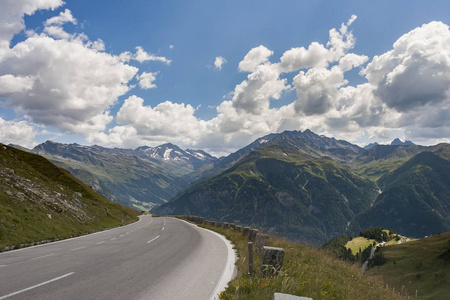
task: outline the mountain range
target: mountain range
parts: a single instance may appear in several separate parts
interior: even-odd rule
[[[148,210],[154,206],[164,203],[183,190],[189,182],[189,175],[202,166],[218,159],[202,151],[192,150],[183,150],[172,144],[166,144],[156,147],[140,147],[136,149],[105,148],[98,146],[84,146],[76,144],[62,144],[48,141],[35,147],[32,152],[42,155],[57,165],[68,170],[77,177],[110,200],[139,209]]]
[[[33,152],[42,154],[58,165],[65,168],[108,198],[126,205],[162,214],[190,214],[225,222],[235,222],[258,227],[296,239],[318,244],[336,235],[356,233],[369,226],[380,226],[393,229],[408,236],[418,237],[450,230],[450,200],[447,193],[450,183],[450,145],[422,146],[406,141],[395,140],[389,145],[373,145],[365,149],[346,141],[315,134],[309,130],[270,134],[225,157],[216,158],[200,150],[183,150],[171,143],[155,147],[140,147],[136,149],[110,149],[97,146],[64,145],[48,141],[34,148]]]

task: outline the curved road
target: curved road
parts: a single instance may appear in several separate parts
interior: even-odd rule
[[[212,232],[173,218],[153,218],[149,216],[141,216],[138,222],[106,231],[53,243],[7,252],[0,254],[0,299],[136,299],[214,299],[219,289],[223,288],[231,278],[234,266],[234,254],[228,242],[225,244],[224,238]]]

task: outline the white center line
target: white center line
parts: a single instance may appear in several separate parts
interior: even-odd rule
[[[105,243],[105,241],[100,241],[102,242],[99,242],[95,245],[99,245]]]
[[[115,236],[114,238],[111,238],[111,240],[116,240]]]
[[[166,229],[164,228],[166,227],[162,227],[162,230]]]
[[[38,257],[33,258],[30,260],[35,260],[47,257],[55,255],[56,254],[49,254],[47,255],[46,255]]]
[[[118,237],[123,237],[125,235],[123,234]]]
[[[85,248],[85,246],[83,246],[76,248],[72,249],[72,251],[73,251]]]
[[[154,241],[160,237],[159,235],[157,236],[151,240],[147,242],[148,244]]]
[[[71,275],[75,273],[76,272],[72,272],[61,276],[44,282],[27,288],[11,293],[0,297],[0,300],[8,298],[21,293],[28,291],[33,289],[44,285],[58,280],[62,279]]]

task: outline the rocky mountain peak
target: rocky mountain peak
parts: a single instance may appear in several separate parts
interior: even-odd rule
[[[393,146],[406,146],[415,145],[414,143],[408,140],[407,140],[404,142],[403,142],[398,138],[397,138],[393,140],[390,145]]]

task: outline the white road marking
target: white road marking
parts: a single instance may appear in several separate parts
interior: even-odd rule
[[[52,254],[50,254],[38,257],[33,258],[30,260],[35,260],[47,257],[55,255],[54,253]]]
[[[147,242],[148,244],[154,241],[160,237],[159,235],[157,236],[151,240]]]
[[[85,248],[85,246],[83,246],[76,248],[70,250],[72,251],[79,250]]]
[[[114,238],[111,238],[111,240],[116,240],[115,236]]]
[[[162,227],[162,230],[166,229],[164,228],[166,227]]]
[[[0,265],[0,267],[5,267],[7,265]]]
[[[75,273],[76,272],[72,272],[61,276],[44,282],[27,288],[11,293],[0,297],[0,300],[8,298],[21,293],[28,291],[33,289],[47,284],[64,278],[69,276]]]
[[[105,243],[105,241],[100,241],[102,242],[99,242],[95,245],[99,245]]]
[[[125,235],[123,234],[118,237],[123,237]]]

